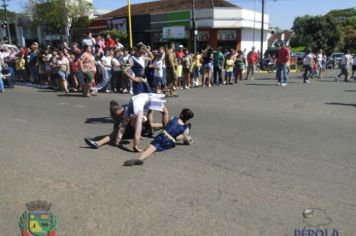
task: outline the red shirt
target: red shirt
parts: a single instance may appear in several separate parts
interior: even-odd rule
[[[176,53],[176,57],[179,59],[183,59],[183,58],[185,55],[183,51],[177,51]]]
[[[115,48],[116,47],[116,43],[114,39],[110,38],[111,39],[106,39],[105,43],[107,48]]]
[[[248,64],[256,64],[257,61],[259,56],[257,53],[258,52],[251,52],[253,51],[249,52],[248,57],[247,55]]]
[[[288,62],[290,55],[289,49],[287,48],[281,48],[278,53],[277,64],[286,64]]]

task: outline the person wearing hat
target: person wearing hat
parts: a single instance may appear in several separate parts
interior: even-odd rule
[[[178,60],[182,60],[185,55],[183,49],[184,49],[183,45],[179,45],[178,49],[176,53],[176,57]]]

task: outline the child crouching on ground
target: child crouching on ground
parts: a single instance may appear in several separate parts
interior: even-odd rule
[[[148,147],[141,155],[138,159],[134,159],[128,160],[124,162],[124,166],[142,165],[144,160],[156,152],[161,152],[175,147],[177,141],[182,141],[187,145],[194,143],[189,133],[192,125],[186,122],[194,117],[193,113],[190,109],[184,108],[181,112],[179,117],[173,116],[169,122],[166,127],[152,142]]]

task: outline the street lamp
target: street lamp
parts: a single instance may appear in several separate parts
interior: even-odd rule
[[[265,0],[262,0],[262,18],[261,25],[262,23],[261,32],[261,41],[260,56],[261,61],[263,57],[263,51],[264,35],[264,20],[265,4]]]

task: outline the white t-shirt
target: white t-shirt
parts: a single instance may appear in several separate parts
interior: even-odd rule
[[[94,44],[94,40],[90,38],[84,38],[82,41],[82,45],[83,47],[88,46],[93,46]]]
[[[313,60],[314,56],[312,53],[310,53],[306,55],[303,62],[304,62],[304,65],[312,65],[313,64]]]
[[[113,57],[111,62],[113,70],[114,71],[119,71],[121,70],[121,66],[119,60],[114,57]]]
[[[323,54],[322,53],[318,53],[317,56],[317,62],[321,63],[323,60]]]
[[[350,65],[352,62],[352,56],[350,54],[346,54],[342,56],[341,59],[340,64],[343,65]]]
[[[154,76],[157,77],[162,78],[163,76],[163,67],[162,67],[163,65],[162,60],[155,60],[153,63],[154,69],[155,67],[154,72]]]
[[[64,57],[61,59],[58,58],[56,63],[59,67],[60,72],[61,71],[65,71],[63,72],[67,71],[67,65],[69,65],[69,60],[65,57]]]
[[[101,59],[101,61],[106,69],[111,69],[112,65],[111,63],[112,61],[112,56],[103,56]]]
[[[117,49],[120,50],[124,48],[124,47],[119,41],[116,46]]]
[[[353,61],[352,63],[355,67],[356,65],[356,54],[353,58]]]

